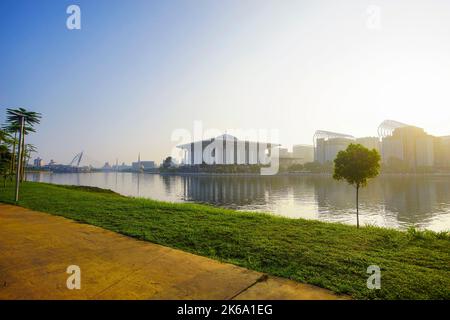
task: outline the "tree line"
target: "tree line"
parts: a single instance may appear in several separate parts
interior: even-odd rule
[[[25,167],[31,158],[32,153],[36,152],[37,150],[35,146],[26,142],[26,137],[30,134],[36,132],[35,126],[40,123],[41,117],[40,113],[28,110],[24,108],[19,108],[15,109],[11,108],[6,108],[6,123],[1,126],[0,131],[0,174],[3,179],[3,185],[5,186],[8,179],[12,181],[13,177],[18,173],[19,179],[20,182],[25,180]]]

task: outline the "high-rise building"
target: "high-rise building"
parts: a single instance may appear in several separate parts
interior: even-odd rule
[[[43,165],[43,159],[42,159],[38,157],[39,158],[34,159],[34,167],[42,167]]]
[[[434,142],[434,147],[435,167],[445,169],[450,168],[450,136],[444,136],[442,137],[435,137]]]
[[[292,153],[288,151],[288,148],[279,148],[278,150],[279,154],[279,157],[282,158],[292,158]]]
[[[355,138],[351,135],[321,130],[317,130],[315,133],[313,138],[314,142],[314,161],[318,162],[322,164],[329,162],[333,162],[337,155],[339,151],[346,149],[349,144],[354,142]]]
[[[418,167],[431,167],[435,164],[434,153],[434,137],[427,135],[428,136],[418,137],[416,141],[416,146],[415,155],[416,159],[415,166]]]
[[[314,161],[314,147],[311,145],[294,145],[293,148],[293,157],[296,158],[301,159],[299,163],[303,164]]]
[[[393,130],[392,135],[387,136],[382,139],[382,162],[387,163],[392,159],[402,160],[409,168],[414,169],[421,167],[430,167],[434,165],[434,137],[428,134],[421,128],[410,126],[403,126],[405,127],[400,127]]]
[[[381,146],[380,139],[377,137],[364,137],[360,138],[355,139],[355,143],[360,144],[367,148],[371,150],[374,149],[380,152]]]
[[[332,138],[328,139],[320,138],[316,140],[316,144],[315,161],[318,161],[320,163],[333,162],[337,155],[339,151],[344,150],[348,147],[348,145],[354,142],[354,140],[346,138]]]
[[[290,167],[294,165],[298,165],[303,164],[305,163],[303,157],[299,157],[298,151],[297,153],[291,152],[289,152],[287,148],[278,148],[279,160],[279,164],[280,168],[285,169]]]

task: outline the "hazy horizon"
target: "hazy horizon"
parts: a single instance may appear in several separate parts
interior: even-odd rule
[[[43,114],[42,122],[27,141],[37,146],[41,158],[67,164],[79,151],[84,151],[93,164],[132,162],[141,154],[141,160],[153,160],[159,164],[177,143],[171,141],[172,131],[181,128],[192,130],[194,121],[201,120],[205,129],[279,129],[279,143],[289,148],[294,144],[312,144],[313,133],[319,129],[346,133],[359,137],[377,135],[377,126],[387,118],[422,127],[432,135],[450,135],[450,92],[447,88],[450,78],[450,2],[434,1],[302,1],[251,0],[207,1],[102,1],[1,1],[0,38],[3,47],[0,53],[0,121],[4,124],[6,107],[23,107]],[[68,30],[66,7],[75,3],[81,7],[81,30]]]

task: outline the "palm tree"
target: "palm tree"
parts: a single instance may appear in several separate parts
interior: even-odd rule
[[[19,133],[19,137],[17,157],[18,166],[16,173],[16,193],[15,200],[18,201],[18,196],[19,184],[23,175],[24,153],[23,151],[25,146],[25,135],[31,132],[35,132],[34,125],[38,124],[40,123],[41,115],[40,113],[29,111],[23,108],[14,109],[8,108],[7,111],[7,121],[10,126],[12,130]]]
[[[13,138],[12,139],[12,150],[11,148],[12,156],[12,160],[10,163],[10,170],[9,170],[11,173],[14,172],[15,164],[15,153],[17,142],[17,133],[19,129],[16,125],[12,124],[7,124],[3,126],[3,131],[9,134],[14,134]]]
[[[8,133],[7,134],[6,130],[2,129],[0,129],[0,143],[5,143],[6,139],[7,139]]]
[[[13,144],[14,140],[8,130],[4,128],[0,128],[0,145],[7,146],[5,147],[10,148]]]
[[[4,181],[4,186],[6,186],[6,181],[7,175],[11,172],[9,171],[11,159],[11,154],[9,150],[9,146],[12,141],[7,131],[0,129],[0,173],[3,177]]]
[[[20,131],[20,125],[16,123],[11,123],[3,126],[3,130],[9,133],[12,148],[11,149],[12,156],[12,160],[10,164],[10,170],[11,174],[15,172],[16,168],[16,155],[16,146],[18,146],[18,140],[17,136],[19,131]],[[35,132],[35,130],[32,126],[25,124],[23,129],[24,135]],[[25,150],[22,142],[21,146],[22,150]],[[23,156],[21,160],[23,161]]]

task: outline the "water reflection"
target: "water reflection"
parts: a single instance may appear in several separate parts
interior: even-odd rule
[[[28,175],[28,180],[63,184],[86,185],[107,188],[126,195],[145,197],[168,201],[196,201],[240,210],[265,211],[280,215],[349,223],[355,223],[354,209],[355,203],[355,195],[354,188],[342,182],[337,182],[328,176],[281,176],[275,177],[213,176],[165,176],[149,174],[125,173],[100,173],[58,174],[34,173]],[[385,176],[373,180],[368,187],[362,190],[360,197],[362,223],[399,228],[414,226],[438,230],[450,230],[450,177],[421,177]]]

